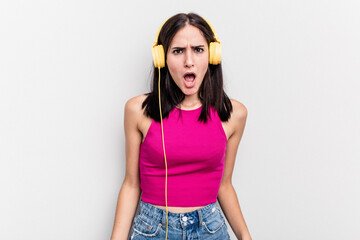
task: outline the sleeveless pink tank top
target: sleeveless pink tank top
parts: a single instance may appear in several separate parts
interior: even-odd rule
[[[201,107],[193,110],[182,110],[175,108],[169,113],[169,117],[163,120],[165,147],[167,159],[168,171],[168,206],[181,207],[189,207],[202,206],[216,202],[225,163],[225,155],[227,139],[219,117],[216,111],[211,108],[211,116],[205,124],[197,120],[201,112]],[[161,132],[161,125],[153,120],[144,141],[140,147],[139,165],[140,173],[140,185],[142,192],[142,201],[156,205],[160,205],[165,206],[165,163],[162,145]]]

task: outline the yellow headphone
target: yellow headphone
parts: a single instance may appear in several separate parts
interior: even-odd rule
[[[203,18],[207,23],[210,27],[214,35],[215,42],[210,42],[209,49],[209,63],[213,65],[217,65],[220,64],[221,60],[221,44],[214,29],[210,23],[204,18]],[[158,38],[161,30],[163,26],[168,20],[166,20],[161,26],[158,31],[152,49],[152,54],[155,68],[161,68],[165,67],[165,53],[164,49],[162,45],[158,45]]]
[[[155,68],[158,68],[159,75],[158,80],[158,89],[159,105],[160,119],[162,138],[162,142],[165,164],[165,171],[166,169],[165,178],[165,192],[166,214],[166,231],[165,240],[167,240],[168,230],[168,215],[167,192],[167,162],[165,148],[164,140],[163,123],[162,110],[161,105],[160,82],[160,68],[165,67],[165,53],[163,45],[158,45],[158,38],[161,30],[163,26],[168,20],[166,20],[161,26],[158,31],[155,40],[152,50],[152,54]],[[214,35],[215,42],[210,42],[209,47],[209,64],[216,65],[220,64],[221,60],[221,44],[214,29],[210,23],[204,18],[203,18],[207,23],[210,27]]]

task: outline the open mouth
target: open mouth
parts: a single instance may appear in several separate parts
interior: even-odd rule
[[[193,82],[194,81],[196,77],[195,73],[186,73],[184,76],[185,81],[189,82]]]
[[[186,88],[190,88],[194,87],[195,84],[196,74],[192,72],[187,72],[184,76],[184,83]]]

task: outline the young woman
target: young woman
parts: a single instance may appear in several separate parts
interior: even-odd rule
[[[247,109],[242,103],[228,98],[223,89],[222,69],[220,62],[220,44],[212,27],[205,19],[194,13],[175,15],[166,21],[160,29],[153,48],[154,64],[153,86],[150,93],[132,98],[125,104],[126,168],[126,175],[119,194],[114,226],[111,240],[141,239],[229,239],[225,219],[216,203],[217,199],[225,216],[238,239],[249,240],[251,238],[240,208],[236,193],[231,181],[237,151],[244,129],[247,116]],[[135,216],[140,197],[139,213]]]

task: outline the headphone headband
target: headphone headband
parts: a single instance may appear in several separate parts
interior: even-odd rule
[[[215,30],[209,21],[207,20],[203,17],[201,17],[210,27],[214,35],[215,41],[216,42],[220,43],[219,39],[218,41],[218,36]],[[160,32],[163,26],[170,18],[168,18],[168,19],[164,21],[158,30],[156,36],[153,47],[157,46],[158,44],[158,40]],[[184,13],[187,15],[188,15],[188,13]]]

